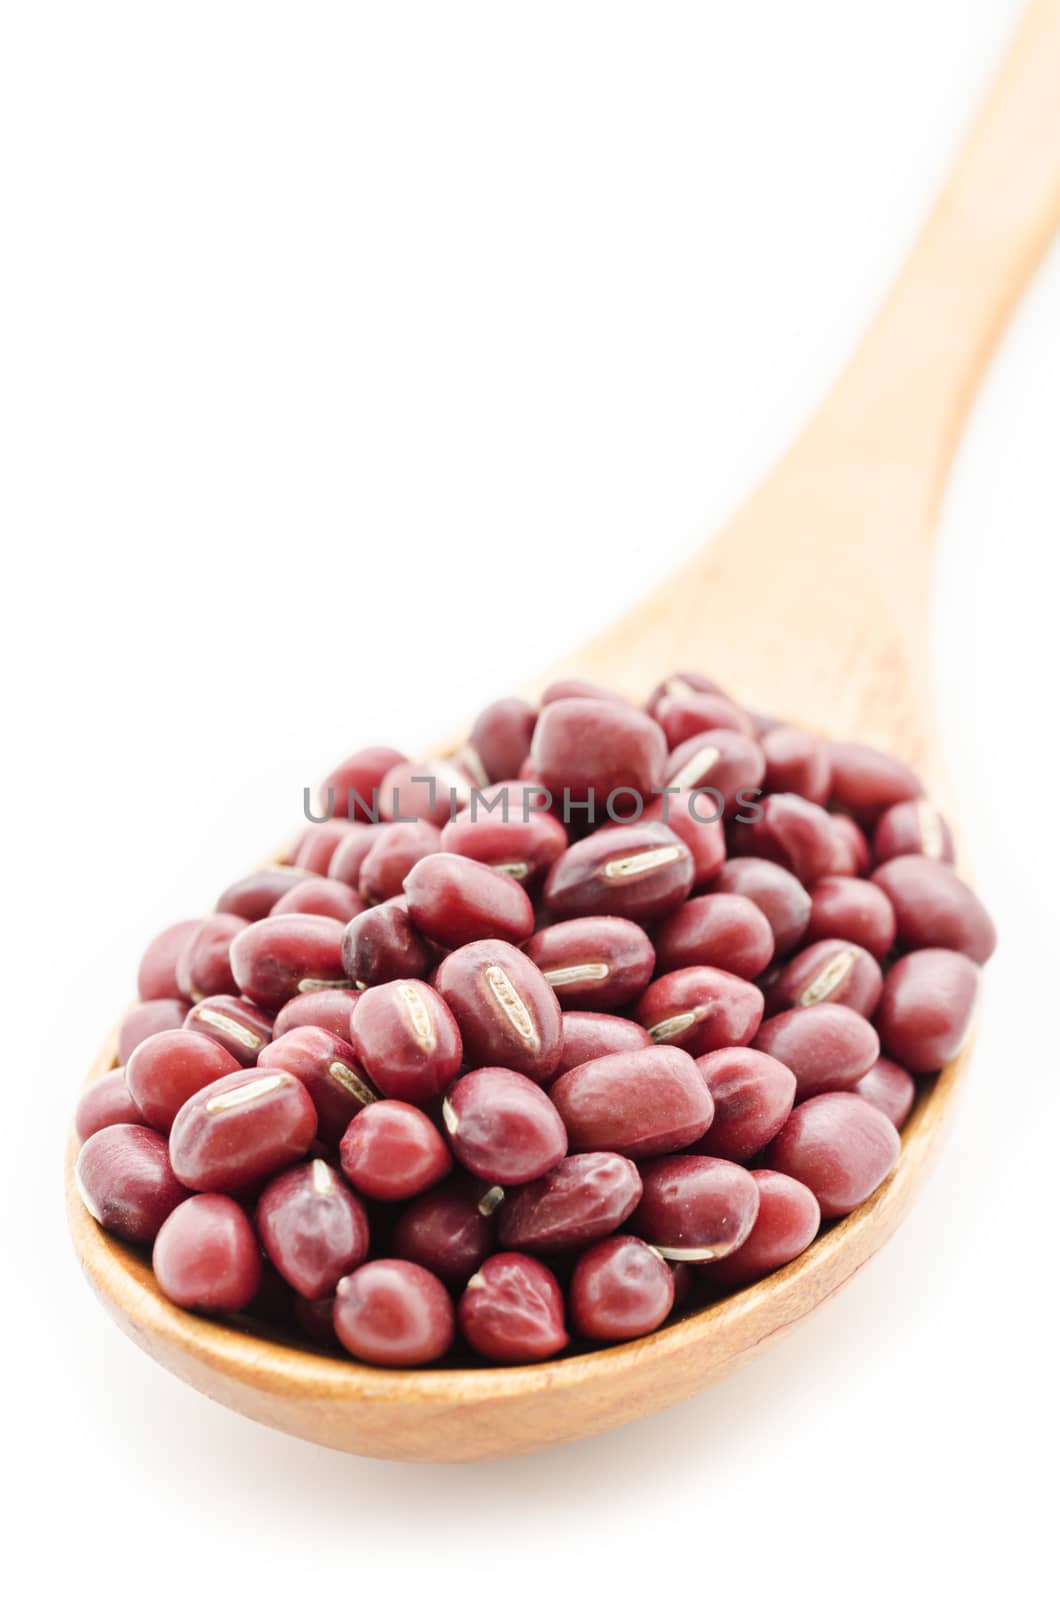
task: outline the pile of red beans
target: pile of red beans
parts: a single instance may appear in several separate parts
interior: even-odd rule
[[[885,754],[751,715],[699,673],[681,673],[660,684],[643,709],[584,682],[553,684],[538,710],[514,698],[490,704],[451,761],[414,763],[392,748],[361,749],[325,780],[320,808],[285,864],[266,867],[226,888],[212,914],[165,929],[150,945],[139,968],[139,1002],[121,1025],[118,1066],[86,1089],[77,1111],[78,1187],[101,1226],[152,1253],[159,1289],[179,1306],[214,1314],[246,1314],[260,1330],[344,1349],[384,1367],[456,1361],[525,1362],[649,1334],[674,1313],[770,1274],[805,1251],[822,1225],[864,1203],[893,1170],[920,1076],[938,1073],[962,1048],[995,932],[984,907],[954,871],[952,835],[911,770]]]

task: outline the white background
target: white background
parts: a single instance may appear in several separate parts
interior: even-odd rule
[[[64,1236],[60,1152],[77,1081],[131,988],[139,949],[158,925],[199,910],[297,823],[302,789],[357,743],[425,744],[614,616],[725,519],[821,395],[907,248],[1018,9],[1005,2],[663,4],[37,4],[4,6],[0,55],[2,392],[5,740],[4,1452],[16,1475],[5,1559],[81,1594],[344,1593],[517,1594],[781,1591],[822,1597],[986,1586],[1034,1596],[1045,1591],[1055,1413],[1056,834],[1056,542],[1060,527],[1060,256],[1054,251],[1009,335],[969,428],[942,521],[936,612],[937,691],[978,878],[1002,929],[974,1073],[939,1171],[902,1232],[848,1290],[780,1347],[713,1392],[619,1434],[513,1464],[421,1469],[345,1458],[257,1428],[184,1389],[122,1339],[87,1292]]]

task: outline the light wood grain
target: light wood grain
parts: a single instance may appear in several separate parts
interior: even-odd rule
[[[687,666],[716,675],[749,704],[840,735],[866,739],[916,764],[937,792],[945,785],[929,690],[927,613],[934,521],[961,426],[998,336],[1060,221],[1060,0],[1040,0],[1030,10],[919,242],[862,345],[811,423],[752,499],[696,557],[630,614],[556,667],[553,675],[586,674],[639,697],[668,672]],[[259,1421],[334,1448],[407,1460],[466,1460],[519,1454],[616,1426],[680,1400],[731,1372],[786,1333],[841,1287],[886,1240],[906,1213],[938,1150],[970,1055],[970,1047],[925,1089],[903,1134],[902,1155],[892,1177],[865,1205],[823,1234],[799,1260],[764,1281],[633,1344],[529,1368],[390,1373],[270,1340],[182,1312],[159,1296],[149,1269],[135,1253],[103,1233],[83,1209],[72,1180],[74,1145],[67,1158],[68,1211],[75,1247],[93,1287],[122,1328],[155,1359],[201,1391]],[[113,1062],[113,1040],[89,1074],[96,1077]]]

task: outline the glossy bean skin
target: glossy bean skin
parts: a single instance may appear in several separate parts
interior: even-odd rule
[[[188,1002],[182,999],[160,999],[141,1002],[126,1013],[120,1025],[118,1041],[118,1064],[124,1066],[138,1045],[145,1039],[162,1031],[181,1027],[189,1015]]]
[[[673,1307],[675,1295],[673,1271],[654,1249],[637,1237],[620,1235],[596,1242],[581,1255],[572,1274],[569,1295],[572,1325],[581,1337],[599,1342],[615,1342],[643,1337],[663,1324]]]
[[[430,1270],[450,1287],[462,1287],[493,1249],[495,1226],[492,1208],[480,1204],[487,1188],[463,1176],[458,1176],[419,1196],[404,1207],[394,1229],[393,1247],[400,1255]]]
[[[922,1073],[938,1072],[956,1057],[968,1038],[974,1015],[979,983],[979,970],[970,958],[955,951],[925,948],[902,957],[888,972],[875,1020],[885,1053],[910,1071]]]
[[[755,985],[717,967],[697,966],[678,969],[654,980],[635,1007],[635,1019],[647,1029],[655,1044],[675,1045],[696,1056],[722,1048],[750,1044],[761,1022],[764,1008],[763,994]]]
[[[267,1014],[248,1000],[241,997],[220,995],[208,997],[188,1010],[183,1022],[185,1028],[204,1034],[220,1043],[242,1067],[249,1068],[255,1065],[261,1052],[272,1038],[272,1024]]]
[[[665,786],[683,791],[711,790],[720,795],[723,809],[727,811],[734,807],[740,794],[760,790],[764,782],[766,767],[765,757],[759,744],[747,734],[724,728],[717,728],[684,741],[671,751],[664,774]]]
[[[528,1183],[548,1172],[568,1153],[567,1132],[559,1112],[542,1089],[523,1074],[499,1067],[487,1067],[468,1073],[454,1084],[443,1103],[443,1115],[448,1141],[461,1165],[477,1177],[502,1186]]]
[[[690,893],[695,872],[690,848],[667,825],[653,822],[611,825],[573,844],[551,867],[543,889],[543,904],[553,916],[568,918],[595,915],[616,915],[636,921],[653,920],[676,908]]]
[[[345,1041],[350,1043],[350,1020],[361,993],[355,990],[327,989],[295,996],[277,1013],[272,1030],[274,1039],[298,1027],[309,1026],[321,1028]]]
[[[341,958],[343,925],[331,918],[298,914],[267,918],[247,927],[233,939],[229,952],[233,973],[243,995],[255,1003],[277,1009],[296,994],[324,987],[346,987],[347,981]]]
[[[565,1124],[572,1152],[609,1151],[636,1160],[681,1149],[701,1138],[710,1125],[714,1109],[708,1089],[692,1058],[685,1051],[668,1046],[655,1046],[613,1055],[582,1063],[556,1080],[550,1095]]]
[[[434,1186],[448,1175],[453,1165],[445,1140],[424,1112],[414,1105],[388,1098],[367,1106],[353,1118],[340,1143],[341,1170],[356,1190],[372,1199],[388,1202],[408,1200]]]
[[[900,801],[918,797],[922,792],[922,783],[910,768],[884,753],[862,744],[846,741],[835,741],[828,746],[832,777],[830,799],[832,804],[848,812],[861,824],[873,824],[884,811]]]
[[[380,788],[380,813],[384,820],[405,824],[418,819],[440,828],[469,803],[471,786],[468,774],[455,762],[436,760],[428,762],[403,762],[390,769],[383,778]]]
[[[341,1280],[336,1291],[333,1313],[335,1332],[346,1349],[359,1360],[385,1367],[417,1367],[441,1358],[448,1351],[455,1333],[455,1319],[450,1295],[439,1278],[411,1261],[377,1258]]]
[[[641,819],[642,823],[662,823],[688,848],[692,862],[692,891],[702,888],[711,880],[724,862],[726,848],[724,828],[718,808],[711,795],[696,791],[660,797],[646,806]]]
[[[766,1146],[783,1126],[793,1107],[797,1085],[794,1073],[780,1061],[759,1050],[742,1047],[719,1050],[700,1057],[696,1063],[714,1102],[714,1118],[708,1131],[696,1144],[695,1153],[744,1163]]]
[[[871,1069],[853,1087],[853,1091],[885,1114],[898,1130],[902,1129],[915,1100],[916,1083],[911,1073],[886,1057],[880,1057]]]
[[[744,1243],[728,1256],[697,1269],[703,1282],[720,1289],[735,1288],[760,1279],[801,1255],[817,1235],[820,1226],[821,1212],[816,1196],[805,1184],[790,1176],[767,1169],[755,1169],[750,1174],[758,1189],[759,1203],[756,1219]]]
[[[306,881],[311,875],[291,865],[277,865],[259,869],[229,886],[218,899],[215,909],[218,913],[234,914],[252,922],[266,917],[277,901],[293,887]]]
[[[769,966],[774,954],[774,937],[768,920],[755,903],[745,896],[717,892],[699,896],[685,902],[656,928],[654,938],[660,975],[684,967],[706,966],[719,968],[747,980],[755,979]]]
[[[583,678],[569,677],[551,682],[543,691],[540,698],[541,705],[545,706],[559,700],[582,699],[587,698],[627,706],[630,702],[622,695],[608,687]]]
[[[363,1205],[329,1163],[317,1158],[273,1177],[258,1200],[255,1214],[258,1231],[267,1255],[285,1281],[306,1299],[317,1300],[332,1294],[340,1278],[363,1263],[369,1250],[369,1224]]]
[[[477,757],[487,784],[515,777],[528,757],[537,720],[537,712],[525,701],[513,696],[490,703],[477,717],[472,727],[469,742]]]
[[[786,964],[768,989],[767,1007],[771,1014],[790,1008],[808,1007],[825,1002],[847,1006],[865,1017],[871,1016],[882,993],[883,977],[879,964],[873,956],[859,945],[840,939],[824,939],[808,946]]]
[[[893,906],[882,889],[868,881],[852,876],[827,876],[817,880],[811,892],[811,910],[805,938],[812,944],[825,939],[844,940],[863,947],[879,962],[888,954],[895,940],[897,925]]]
[[[236,1201],[225,1195],[197,1194],[185,1199],[164,1221],[153,1244],[152,1267],[160,1289],[169,1300],[185,1309],[233,1313],[245,1309],[257,1295],[262,1281],[261,1255],[257,1239],[245,1213]]]
[[[502,1252],[486,1259],[469,1281],[458,1304],[458,1323],[465,1339],[477,1353],[499,1363],[518,1363],[539,1360],[558,1354],[569,1342],[565,1325],[563,1295],[555,1275],[542,1263],[520,1252]]]
[[[128,1091],[139,1113],[138,1119],[167,1135],[177,1113],[185,1102],[200,1089],[239,1070],[239,1063],[232,1054],[213,1038],[186,1028],[179,1028],[154,1035],[142,1042],[132,1054],[124,1070]]]
[[[417,863],[441,848],[441,830],[428,821],[394,822],[377,832],[377,837],[364,858],[359,879],[359,892],[367,903],[380,903],[402,894],[404,881]]]
[[[318,875],[326,874],[335,852],[343,842],[352,824],[344,818],[337,817],[317,823],[311,823],[298,840],[291,857],[291,865],[306,872]]]
[[[678,698],[698,693],[717,695],[727,699],[731,698],[717,681],[698,671],[690,669],[670,674],[656,685],[645,704],[645,709],[649,715],[653,715],[660,702],[667,696]]]
[[[750,738],[753,733],[753,725],[747,714],[728,698],[718,694],[693,691],[676,695],[666,693],[656,704],[653,714],[664,734],[670,751],[700,734],[722,729],[734,731]]]
[[[328,863],[327,876],[329,881],[338,882],[359,893],[362,866],[370,851],[389,825],[356,821],[350,823]]]
[[[881,864],[897,856],[920,855],[953,866],[955,859],[955,846],[952,831],[945,818],[925,799],[912,799],[898,802],[883,813],[876,825],[873,837],[873,851],[876,861]]]
[[[685,1154],[664,1156],[642,1167],[643,1196],[631,1219],[631,1230],[658,1250],[668,1260],[690,1262],[712,1261],[732,1253],[748,1238],[756,1217],[760,1200],[757,1187],[747,1170],[731,1162],[711,1157]]]
[[[356,1113],[376,1099],[375,1087],[353,1046],[320,1026],[303,1025],[287,1031],[273,1040],[259,1056],[258,1065],[261,1070],[290,1075],[302,1084],[310,1097],[317,1117],[319,1137],[328,1145],[336,1145]]]
[[[477,807],[477,797],[473,797],[471,807],[446,824],[441,833],[441,849],[483,863],[512,878],[529,892],[537,889],[554,861],[567,849],[569,842],[566,830],[557,817],[548,812],[538,811],[524,819],[518,802],[513,803],[506,819],[500,812],[490,813]]]
[[[434,977],[434,986],[454,1016],[463,1042],[465,1062],[472,1066],[497,1065],[521,1072],[539,1083],[550,1081],[558,1068],[561,1049],[561,1014],[558,1000],[544,977],[527,955],[503,941],[489,940],[470,944],[444,958]]]
[[[606,1013],[583,1011],[565,1011],[562,1020],[562,1044],[560,1062],[557,1077],[586,1061],[609,1054],[626,1053],[651,1046],[652,1041],[646,1030],[633,1020]]]
[[[945,863],[917,855],[895,857],[876,869],[871,881],[883,890],[891,901],[896,914],[898,943],[907,949],[948,948],[958,951],[981,965],[988,961],[996,946],[996,931],[989,915],[976,894]]]
[[[274,904],[269,913],[269,917],[298,913],[328,917],[345,924],[366,908],[366,903],[355,889],[334,879],[322,877],[314,877],[292,887]]]
[[[192,1096],[176,1115],[170,1135],[170,1158],[175,1175],[190,1189],[212,1192],[237,1191],[269,1176],[304,1156],[317,1132],[317,1116],[311,1099],[303,1084],[289,1073],[256,1068],[238,1072],[205,1087]]]
[[[229,954],[232,941],[249,924],[247,919],[231,913],[216,912],[203,920],[184,945],[176,969],[177,982],[184,997],[193,1004],[210,995],[239,993],[231,968]]]
[[[837,845],[829,812],[795,794],[771,794],[760,802],[761,814],[746,822],[735,820],[731,833],[731,845],[734,853],[772,860],[790,871],[806,886],[835,869]]]
[[[512,878],[484,864],[453,853],[438,852],[418,862],[407,875],[403,887],[410,920],[422,936],[449,950],[483,939],[498,939],[519,945],[534,932],[534,908],[525,890]]]
[[[639,925],[620,917],[599,916],[578,918],[542,929],[527,943],[525,953],[541,971],[563,1007],[591,1007],[599,1010],[616,1009],[638,998],[650,981],[655,967],[655,951],[650,938]]]
[[[806,933],[812,910],[811,895],[794,874],[778,863],[753,856],[746,856],[726,861],[710,885],[711,891],[741,895],[749,899],[762,911],[772,930],[776,955],[781,956],[794,949]]]
[[[621,702],[586,698],[568,698],[545,704],[538,717],[529,758],[542,784],[557,798],[566,790],[573,801],[584,801],[592,794],[601,818],[609,795],[622,788],[646,798],[661,781],[666,757],[666,742],[660,727],[650,717]]]
[[[813,1006],[782,1012],[764,1022],[753,1041],[753,1048],[773,1056],[791,1069],[797,1080],[796,1099],[802,1100],[825,1091],[850,1089],[871,1067],[879,1056],[879,1039],[874,1026],[851,1008],[827,1002]]]
[[[818,1095],[797,1106],[762,1158],[767,1167],[803,1182],[816,1196],[823,1219],[844,1216],[869,1197],[892,1171],[901,1149],[897,1130],[885,1114],[856,1094],[833,1092]]]
[[[381,786],[387,773],[407,759],[402,752],[390,747],[368,747],[355,752],[331,772],[322,784],[319,796],[319,808],[322,813],[352,821],[377,822]]]
[[[110,1070],[83,1090],[77,1104],[74,1123],[76,1136],[82,1144],[95,1133],[106,1127],[123,1124],[144,1124],[145,1120],[130,1093],[124,1069]]]
[[[351,1041],[376,1087],[384,1094],[420,1106],[429,1104],[450,1085],[460,1070],[464,1047],[456,1020],[442,996],[425,983],[415,980],[399,980],[365,991],[351,1024]]]
[[[831,784],[831,764],[825,742],[809,731],[786,725],[781,725],[768,731],[762,736],[761,745],[766,762],[765,787],[773,793],[794,793],[818,805],[824,805],[829,796]]]
[[[175,923],[155,936],[144,951],[138,970],[137,986],[139,999],[145,1001],[182,998],[182,992],[177,982],[176,971],[180,955],[185,945],[200,925],[201,919],[192,919]]]
[[[397,980],[422,978],[432,966],[432,957],[428,946],[412,926],[403,897],[396,897],[357,915],[346,927],[342,935],[341,952],[344,972],[359,987],[369,987]]]
[[[80,1149],[75,1170],[75,1182],[84,1205],[96,1221],[109,1232],[133,1243],[151,1243],[165,1219],[188,1195],[188,1190],[177,1178],[172,1167],[166,1141],[157,1131],[136,1124],[108,1125],[92,1135]]]
[[[547,1254],[582,1246],[614,1232],[629,1217],[641,1198],[642,1184],[638,1170],[630,1159],[607,1151],[569,1155],[540,1178],[506,1197],[498,1212],[498,1239],[503,1248]]]
[[[867,875],[872,865],[872,853],[867,837],[857,822],[844,812],[830,813],[831,826],[836,855],[831,870],[831,874],[857,877]]]

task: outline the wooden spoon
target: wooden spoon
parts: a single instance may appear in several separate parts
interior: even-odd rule
[[[1030,9],[940,199],[905,269],[846,371],[789,454],[727,527],[642,605],[559,666],[554,676],[590,676],[638,697],[669,672],[684,667],[710,671],[751,706],[880,746],[911,762],[938,791],[942,776],[929,692],[927,611],[933,529],[946,475],[969,404],[1002,329],[1060,221],[1060,0],[1039,0]],[[681,1400],[737,1368],[841,1287],[893,1232],[917,1193],[949,1118],[967,1062],[968,1049],[923,1091],[904,1132],[901,1159],[887,1184],[789,1267],[715,1305],[631,1344],[528,1368],[388,1372],[272,1340],[180,1311],[160,1296],[147,1263],[98,1228],[80,1203],[72,1177],[75,1148],[67,1153],[67,1192],[71,1231],[86,1274],[118,1324],[160,1363],[208,1395],[261,1422],[338,1449],[406,1460],[464,1460],[520,1454],[616,1426]],[[115,1061],[112,1039],[91,1071],[95,1079]]]

